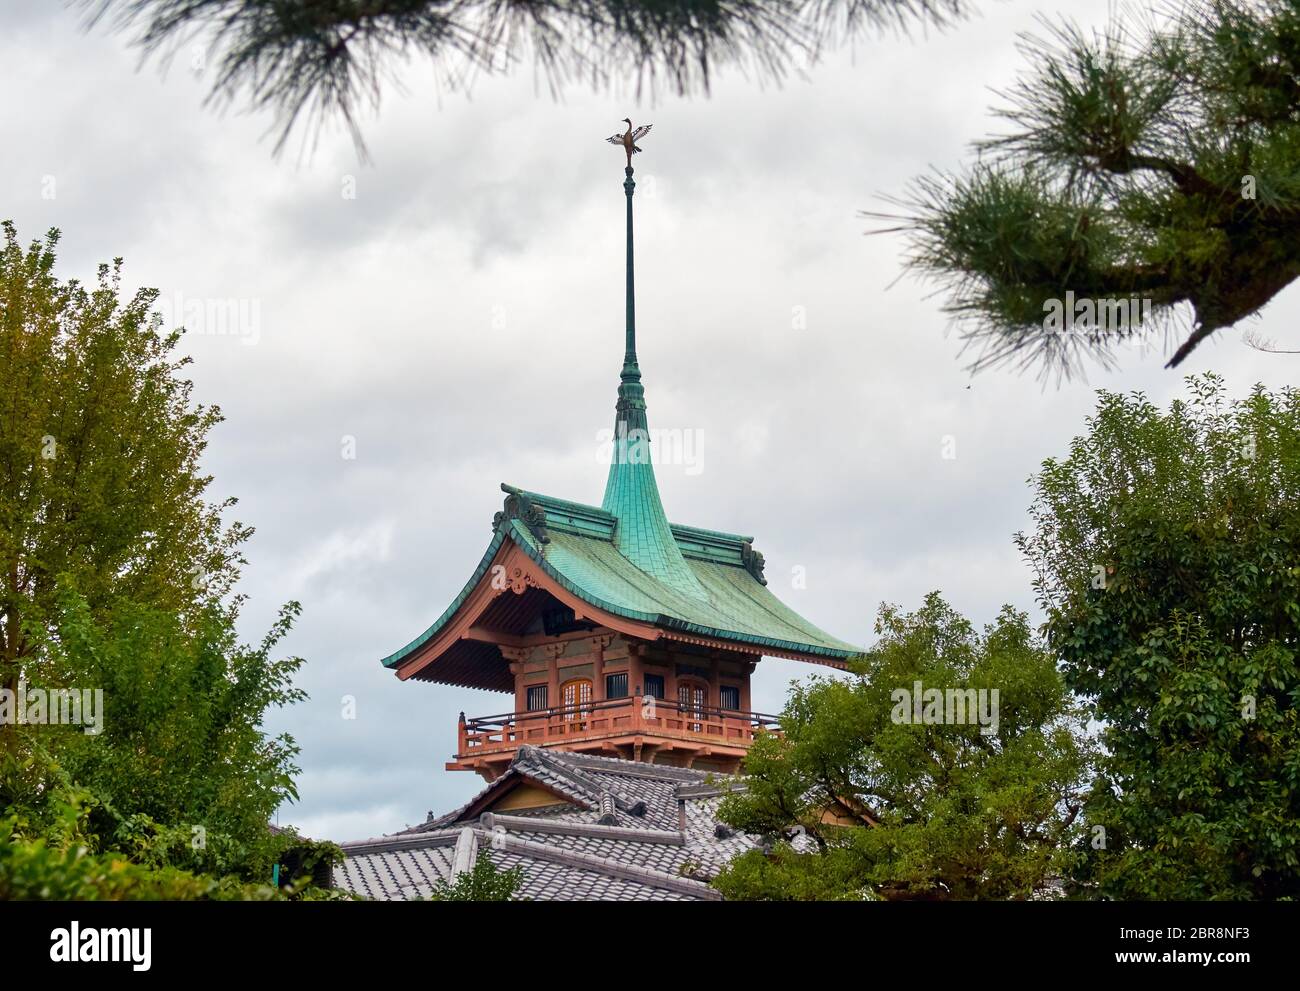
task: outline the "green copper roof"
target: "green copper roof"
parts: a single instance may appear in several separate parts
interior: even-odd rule
[[[705,598],[705,592],[697,577],[689,567],[673,535],[661,502],[650,454],[643,405],[639,417],[620,409],[616,417],[613,456],[601,508],[618,521],[613,535],[615,546],[633,565],[679,593],[697,599]]]
[[[844,659],[862,653],[861,648],[831,636],[785,605],[766,586],[761,574],[762,560],[747,537],[685,526],[671,526],[670,535],[684,563],[703,595],[686,595],[636,566],[618,549],[613,538],[621,522],[601,508],[557,499],[503,485],[508,495],[505,511],[497,515],[494,538],[462,592],[426,632],[382,662],[393,668],[441,630],[487,572],[503,541],[513,540],[558,583],[585,602],[623,618],[650,623],[666,629],[832,659]]]

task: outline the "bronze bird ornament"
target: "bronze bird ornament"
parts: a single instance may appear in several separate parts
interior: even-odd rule
[[[606,139],[611,144],[620,145],[625,151],[627,158],[627,167],[631,169],[631,158],[634,153],[642,152],[641,148],[637,146],[636,142],[651,130],[652,124],[646,124],[634,128],[630,119],[624,118],[624,122],[628,125],[626,133],[613,135]]]

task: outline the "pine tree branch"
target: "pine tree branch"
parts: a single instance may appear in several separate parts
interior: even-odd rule
[[[583,79],[600,88],[615,80],[634,80],[637,94],[665,85],[676,93],[708,92],[716,71],[731,66],[778,83],[794,68],[815,63],[825,50],[868,31],[906,30],[913,24],[944,26],[966,15],[969,0],[75,0],[85,11],[88,27],[102,23],[127,34],[146,57],[168,58],[179,46],[202,38],[211,51],[218,70],[208,100],[230,102],[244,95],[250,108],[271,110],[276,116],[278,153],[300,120],[306,119],[312,138],[326,119],[342,119],[361,154],[365,151],[357,116],[362,108],[377,109],[391,66],[413,52],[429,57],[450,90],[467,90],[476,74],[501,74],[529,55],[555,95],[571,79]]]
[[[1084,357],[1112,367],[1116,345],[1178,335],[1167,367],[1175,368],[1212,334],[1258,312],[1300,274],[1300,10],[1295,0],[1167,0],[1159,17],[1113,20],[1104,31],[1086,33],[1067,22],[1051,29],[1048,41],[1027,35],[1023,44],[1031,69],[1005,96],[1012,105],[996,113],[1014,129],[975,146],[992,154],[963,175],[926,176],[916,180],[894,225],[909,237],[908,267],[947,292],[946,309],[962,327],[964,345],[977,347],[973,369],[1009,362],[1061,379],[1081,371]],[[1061,335],[1042,312],[1070,296],[1111,305],[1136,293],[1141,296],[1140,325],[1125,318]]]

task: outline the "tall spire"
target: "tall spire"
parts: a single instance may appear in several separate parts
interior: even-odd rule
[[[635,325],[633,205],[635,185],[632,166],[628,165],[625,170],[624,188],[626,199],[626,288],[625,353],[620,378],[617,409],[621,413],[625,410],[637,410],[641,429],[646,429],[644,394],[636,352]]]
[[[706,598],[706,593],[684,558],[674,538],[659,495],[651,457],[644,391],[636,353],[633,246],[633,197],[635,186],[630,158],[634,145],[628,136],[629,160],[623,185],[626,197],[626,306],[625,351],[616,406],[613,452],[602,507],[618,519],[613,540],[617,549],[637,567],[675,590],[694,598]]]

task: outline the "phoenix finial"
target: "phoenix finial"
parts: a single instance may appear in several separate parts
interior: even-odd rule
[[[626,153],[628,169],[631,169],[631,156],[643,150],[635,143],[647,133],[648,133],[653,125],[649,124],[640,125],[634,128],[630,119],[624,118],[624,122],[628,125],[626,133],[613,135],[606,139],[609,143],[621,146]]]

